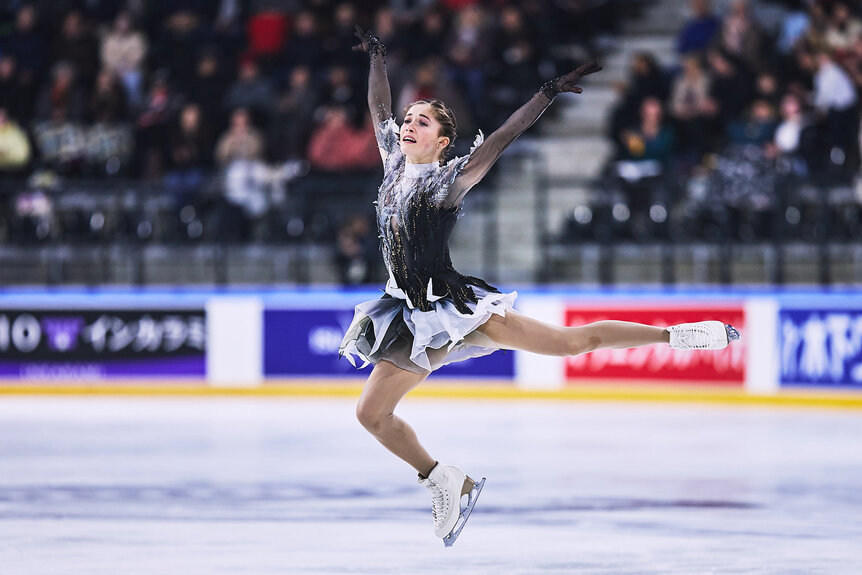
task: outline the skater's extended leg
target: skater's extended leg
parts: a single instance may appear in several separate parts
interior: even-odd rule
[[[605,348],[628,348],[659,343],[669,343],[670,333],[664,328],[624,321],[601,321],[577,327],[565,327],[548,324],[513,311],[508,311],[504,317],[494,315],[484,324],[477,329],[501,346],[508,349],[518,349],[545,355],[562,356],[575,355]]]
[[[413,429],[403,420],[394,414],[395,407],[404,396],[426,378],[428,374],[418,374],[402,369],[387,361],[380,361],[374,368],[363,389],[356,410],[357,417],[361,424],[389,450],[412,466],[423,476],[427,476],[437,463],[420,444]]]

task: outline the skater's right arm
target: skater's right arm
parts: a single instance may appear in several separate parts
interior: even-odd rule
[[[384,163],[393,145],[397,145],[397,129],[393,132],[391,123],[387,121],[392,120],[391,99],[391,91],[386,71],[385,60],[386,49],[378,37],[372,33],[357,26],[355,33],[360,43],[353,47],[353,51],[360,51],[368,53],[370,57],[370,64],[368,84],[368,104],[378,144],[378,148]]]

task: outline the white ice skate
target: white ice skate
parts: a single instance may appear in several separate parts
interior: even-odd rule
[[[740,333],[733,327],[718,321],[703,321],[701,322],[680,324],[666,328],[670,334],[670,347],[679,350],[717,350],[724,349],[732,341],[741,339]]]
[[[428,489],[432,497],[432,510],[435,526],[435,535],[442,538],[446,547],[452,546],[459,535],[472,511],[478,497],[484,485],[485,477],[476,483],[469,479],[461,469],[450,465],[437,464],[426,479],[420,478],[419,483]],[[465,506],[461,508],[461,499],[464,494],[468,497]],[[466,492],[462,492],[466,488],[470,489]]]

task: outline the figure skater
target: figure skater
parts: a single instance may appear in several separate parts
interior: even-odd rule
[[[560,92],[581,93],[578,80],[603,68],[592,62],[544,84],[536,94],[485,140],[480,132],[467,156],[445,160],[456,137],[456,121],[450,109],[438,100],[420,100],[408,106],[400,129],[392,115],[390,88],[385,70],[385,47],[374,34],[357,27],[358,50],[370,54],[368,101],[385,173],[376,204],[377,222],[383,256],[389,275],[382,298],[360,304],[339,348],[355,366],[355,356],[374,367],[362,391],[357,407],[357,419],[379,442],[418,471],[420,484],[430,490],[435,532],[449,547],[459,535],[485,481],[476,482],[455,466],[441,464],[424,449],[412,428],[393,412],[401,399],[442,365],[492,353],[501,348],[558,356],[574,355],[606,348],[625,348],[664,343],[676,349],[722,349],[740,336],[734,328],[713,320],[664,328],[622,321],[602,321],[578,327],[553,326],[517,313],[513,307],[517,293],[503,293],[479,278],[461,275],[453,268],[447,244],[466,193],[483,178],[507,146],[536,121]]]

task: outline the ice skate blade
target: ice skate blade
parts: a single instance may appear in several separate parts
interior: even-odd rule
[[[468,496],[468,502],[464,509],[460,512],[458,520],[451,533],[443,538],[445,547],[451,547],[456,541],[467,521],[483,488],[486,478],[483,477],[479,482],[475,483]]]
[[[735,328],[729,324],[725,324],[725,327],[727,334],[729,344],[732,341],[738,341],[742,339],[740,332]]]

